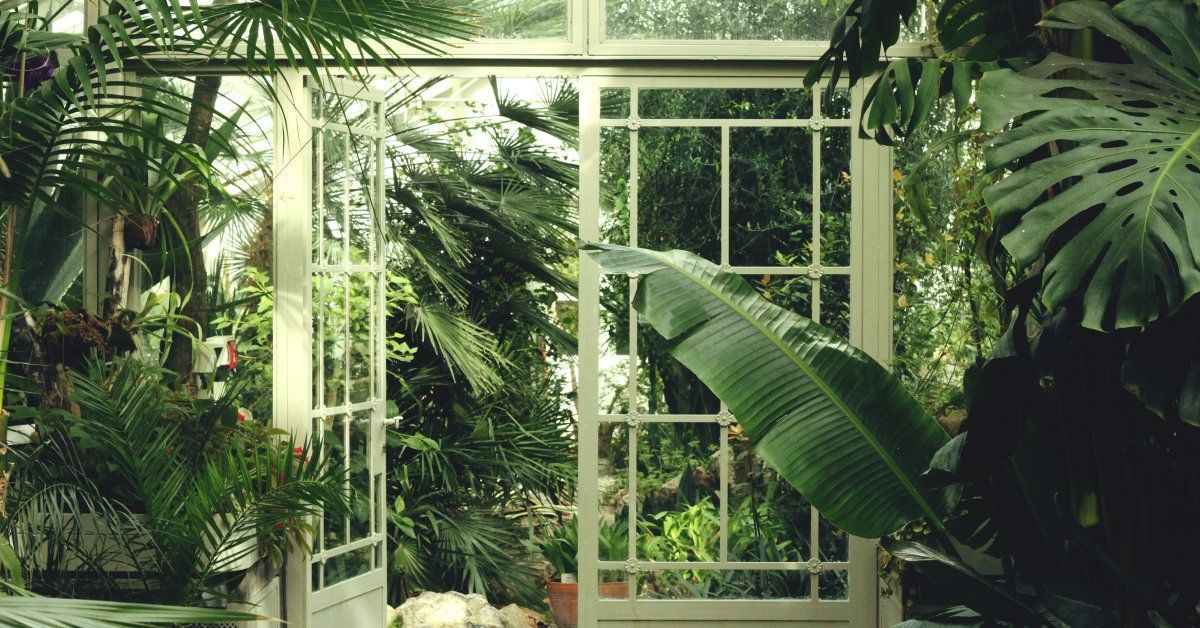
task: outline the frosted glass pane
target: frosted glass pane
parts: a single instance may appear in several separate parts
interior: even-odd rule
[[[844,6],[836,0],[685,0],[606,0],[606,34],[609,39],[658,40],[794,40],[827,41],[833,24]]]
[[[481,28],[481,37],[500,39],[565,39],[567,35],[567,0],[443,0],[442,4],[459,9],[473,16],[468,20]]]

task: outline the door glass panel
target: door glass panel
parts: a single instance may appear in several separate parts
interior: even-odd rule
[[[820,279],[821,301],[821,309],[819,322],[836,333],[843,338],[848,338],[850,334],[850,277],[846,275],[826,275]]]
[[[639,131],[637,241],[639,246],[656,250],[687,249],[712,261],[720,260],[721,197],[721,130],[713,127],[644,127]]]
[[[638,555],[641,560],[661,561],[710,562],[718,559],[720,532],[719,503],[719,466],[718,462],[719,432],[716,423],[644,422],[637,428],[637,500]]]
[[[820,573],[819,582],[819,599],[824,600],[845,600],[849,598],[849,576],[847,570],[825,570]]]
[[[378,216],[382,199],[379,161],[382,134],[380,104],[371,99],[367,89],[349,86],[349,97],[314,89],[313,200],[314,269],[310,279],[312,286],[314,373],[314,431],[321,440],[320,454],[343,479],[351,507],[348,517],[323,517],[317,524],[319,539],[314,548],[311,587],[313,591],[377,571],[379,588],[385,587],[381,570],[384,538],[379,526],[379,499],[382,495],[382,451],[375,439],[382,419],[384,391],[377,364],[382,338],[380,280],[384,267]]]
[[[323,352],[324,373],[323,377],[324,407],[337,407],[345,404],[346,324],[346,276],[341,274],[330,274],[323,277]]]
[[[606,0],[606,36],[611,39],[656,40],[780,40],[827,41],[833,24],[842,11],[842,4],[825,0],[761,0],[751,3],[744,0],[707,0],[681,3],[676,0]]]
[[[345,221],[345,211],[348,200],[347,193],[345,159],[348,148],[348,133],[332,130],[324,130],[322,139],[323,169],[319,174],[323,181],[323,204],[322,219],[323,241],[321,245],[324,252],[323,263],[332,265],[341,263],[345,260],[344,241],[346,236]]]
[[[821,201],[821,263],[825,266],[850,266],[851,202],[850,149],[851,129],[847,127],[825,128],[821,134],[821,162],[820,179]]]
[[[372,410],[354,413],[349,436],[350,445],[349,474],[350,487],[352,492],[352,510],[350,518],[350,540],[365,538],[372,530],[372,520],[373,516],[370,455],[369,446],[370,442]]]
[[[852,93],[838,89],[831,105],[796,83],[751,88],[614,86],[596,89],[602,101],[598,153],[601,196],[593,217],[604,240],[654,249],[685,249],[737,272],[769,300],[849,338],[852,307],[852,218]],[[599,312],[601,334],[581,342],[600,342],[599,407],[582,411],[599,415],[596,476],[582,476],[597,487],[598,558],[607,563],[596,571],[601,599],[622,599],[628,588],[604,579],[621,562],[635,578],[636,599],[789,600],[848,600],[850,541],[754,452],[747,435],[708,388],[669,354],[670,344],[627,307],[630,291],[639,279],[610,275],[599,278],[599,303],[580,303]],[[616,9],[634,21],[634,10],[652,11],[672,3],[664,0],[606,1],[610,19]],[[644,32],[672,28],[670,20],[646,20]],[[732,14],[735,3],[720,1],[702,10]],[[697,569],[664,568],[663,562],[696,564]],[[744,35],[749,38],[782,38],[759,31]]]
[[[789,599],[804,600],[811,599],[811,575],[807,570],[658,570],[639,575],[638,590],[638,599],[667,599],[748,600]]]
[[[812,92],[803,89],[703,88],[671,89],[644,88],[639,90],[639,115],[643,118],[756,119],[799,119],[812,117],[813,109]]]
[[[349,181],[351,186],[348,197],[349,264],[366,264],[372,259],[374,246],[372,235],[375,227],[371,207],[375,204],[374,192],[377,173],[376,166],[377,153],[373,148],[375,142],[373,138],[360,135],[350,135]]]
[[[810,546],[812,509],[807,500],[755,454],[748,439],[738,426],[730,428],[729,511],[729,559],[737,561],[787,562],[804,562],[812,557]]]
[[[375,301],[375,284],[373,275],[363,273],[354,273],[349,275],[350,299],[348,311],[349,317],[349,333],[347,340],[349,375],[349,403],[362,403],[370,400],[372,391],[372,376],[375,344],[373,340]]]
[[[374,552],[372,546],[367,546],[330,557],[325,563],[324,570],[324,586],[328,587],[352,578],[366,574],[373,568],[373,562]]]
[[[629,210],[631,198],[630,143],[630,132],[624,128],[601,128],[601,178],[600,182],[601,194],[601,212],[600,233],[602,242],[625,245],[629,245]]]
[[[813,213],[813,149],[812,132],[806,128],[732,128],[730,132],[730,263],[736,266],[802,266],[812,263]]]
[[[598,381],[602,414],[623,414],[629,412],[630,352],[629,334],[631,305],[630,282],[629,277],[622,275],[608,275],[603,277],[600,289],[600,306],[599,313],[602,339],[600,345]]]
[[[330,467],[341,472],[346,468],[346,415],[338,414],[326,417],[322,421],[323,426],[322,439],[322,452],[328,461]],[[324,548],[333,548],[344,544],[347,540],[344,521],[340,520],[326,519],[324,523]]]

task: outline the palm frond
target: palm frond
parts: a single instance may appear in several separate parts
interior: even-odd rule
[[[432,303],[423,303],[410,308],[412,319],[423,337],[440,355],[444,356],[453,373],[462,376],[478,391],[495,390],[502,382],[500,371],[509,363],[500,351],[493,334],[461,315],[440,304]]]

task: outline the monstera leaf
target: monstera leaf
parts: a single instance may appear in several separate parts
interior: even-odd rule
[[[867,355],[818,324],[768,302],[740,277],[684,251],[656,252],[609,245],[591,245],[587,248],[606,271],[641,274],[634,305],[643,317],[670,342],[670,354],[698,376],[726,404],[755,443],[756,451],[835,525],[860,537],[877,537],[889,534],[916,517],[927,516],[938,529],[946,504],[939,491],[924,486],[920,476],[948,437],[895,377]]]
[[[1138,327],[1165,315],[1200,290],[1200,164],[1197,151],[1200,130],[1200,25],[1191,4],[1170,0],[1126,0],[1113,9],[1096,0],[1079,0],[1060,5],[1047,13],[1048,24],[1068,28],[1093,28],[1121,44],[1133,64],[1108,64],[1054,55],[1020,74],[1005,70],[990,72],[981,79],[979,99],[985,128],[998,129],[1016,119],[1014,127],[997,135],[985,150],[988,168],[1014,167],[1011,175],[988,191],[985,197],[1003,234],[1004,246],[1025,269],[1045,259],[1042,299],[1051,307],[1080,304],[1084,326],[1097,329]]]

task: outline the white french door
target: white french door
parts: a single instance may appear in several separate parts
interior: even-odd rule
[[[827,103],[820,90],[806,90],[802,76],[596,76],[581,78],[580,240],[664,249],[688,249],[748,278],[771,300],[833,328],[882,361],[890,356],[891,240],[890,159],[886,150],[855,136],[861,93],[839,89]],[[580,255],[579,617],[581,626],[876,626],[878,593],[875,541],[845,536],[758,461],[732,415],[718,400],[681,412],[671,409],[646,358],[657,336],[640,323],[632,304],[638,278],[606,274],[586,255]],[[685,517],[683,512],[652,512],[639,482],[651,466],[682,476],[690,470],[660,459],[659,443],[671,438],[697,444],[708,484],[695,480],[694,512],[708,513],[708,531],[691,554],[663,557],[651,541],[665,517]],[[770,511],[761,505],[765,494],[788,507]]]
[[[384,95],[361,83],[322,76],[319,81],[292,72],[280,75],[275,84],[284,104],[276,117],[275,239],[276,323],[274,332],[276,421],[283,429],[314,438],[314,449],[345,473],[345,488],[353,503],[350,517],[317,517],[311,557],[290,556],[286,574],[285,597],[288,624],[295,626],[384,626],[386,613],[386,556],[384,422],[386,412],[384,350],[386,297],[385,250],[382,236],[383,188]]]

